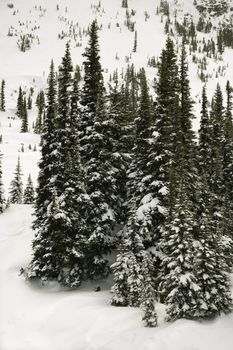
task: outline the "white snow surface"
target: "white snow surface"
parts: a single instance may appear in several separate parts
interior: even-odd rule
[[[183,320],[172,323],[164,323],[165,311],[164,305],[156,304],[156,308],[159,318],[159,327],[150,329],[143,327],[141,320],[141,310],[134,308],[113,307],[109,303],[111,295],[109,291],[111,281],[104,282],[98,281],[84,285],[80,289],[73,291],[63,290],[54,283],[44,286],[37,283],[25,282],[24,278],[19,275],[19,268],[27,266],[31,257],[31,241],[33,237],[33,233],[31,229],[32,209],[30,205],[12,205],[0,218],[0,350],[7,350],[142,350],[232,350],[233,338],[233,315],[222,316],[214,321],[206,322],[198,322]],[[101,292],[93,291],[97,284],[101,286]]]

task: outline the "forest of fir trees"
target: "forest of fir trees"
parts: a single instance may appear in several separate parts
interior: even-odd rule
[[[38,124],[41,131],[41,156],[35,202],[35,216],[33,227],[36,233],[32,244],[33,252],[31,261],[25,272],[27,280],[38,279],[43,283],[52,280],[68,288],[77,288],[86,280],[100,280],[112,273],[114,278],[111,297],[111,305],[141,307],[143,311],[143,322],[147,327],[157,326],[156,301],[165,304],[167,308],[167,320],[171,321],[182,318],[193,319],[208,319],[231,311],[232,303],[229,277],[233,266],[232,252],[233,202],[233,151],[232,88],[227,81],[225,97],[218,84],[211,103],[207,98],[206,86],[203,87],[200,126],[197,138],[191,126],[194,118],[188,71],[187,57],[184,39],[178,56],[173,41],[168,37],[159,59],[158,70],[152,99],[144,68],[138,72],[130,65],[124,75],[114,71],[106,88],[103,78],[98,40],[98,26],[96,20],[90,25],[89,42],[84,54],[82,84],[72,64],[69,42],[57,73],[52,60],[50,67],[46,97],[40,95],[42,107]],[[24,195],[24,204],[34,200],[34,191],[30,175]],[[20,176],[20,160],[18,160],[14,179],[22,190]],[[0,166],[0,210],[3,211],[1,171]],[[113,252],[117,253],[115,262],[110,266],[108,259]],[[26,102],[22,98],[21,105],[24,112]]]

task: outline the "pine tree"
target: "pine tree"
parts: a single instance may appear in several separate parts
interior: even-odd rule
[[[142,261],[145,248],[143,244],[142,240],[140,236],[140,229],[141,223],[138,221],[136,216],[132,216],[128,221],[127,225],[124,230],[119,254],[117,256],[116,262],[112,265],[112,269],[114,276],[114,284],[112,288],[113,296],[111,300],[112,305],[119,306],[140,306],[140,301],[143,279],[141,268]]]
[[[162,288],[162,294],[166,295],[165,301],[168,307],[167,311],[169,320],[175,320],[181,318],[193,319],[194,317],[200,301],[198,295],[200,288],[198,285],[193,269],[193,221],[192,204],[188,198],[187,193],[186,181],[183,175],[179,185],[179,192],[177,196],[175,205],[173,209],[170,221],[167,225],[167,229],[164,234],[164,239],[167,243],[164,247],[164,252],[165,256],[162,263],[163,269],[166,272],[163,279]]]
[[[21,115],[22,121],[21,129],[21,133],[25,133],[28,132],[28,118],[27,105],[26,98],[24,98],[23,107],[23,114]]]
[[[118,74],[116,70],[113,77],[113,83],[109,85],[109,91],[108,98],[109,106],[108,111],[109,119],[111,123],[111,135],[113,144],[112,157],[112,163],[115,169],[115,174],[114,176],[116,180],[117,203],[116,214],[117,218],[116,221],[121,224],[125,222],[126,216],[127,190],[126,184],[127,182],[127,169],[128,159],[123,145],[124,141],[124,125],[123,127],[124,119],[124,112],[122,106],[123,97],[122,92],[119,86]]]
[[[66,143],[67,151],[64,174],[63,192],[60,197],[62,200],[62,205],[65,216],[64,227],[62,223],[60,228],[63,228],[63,245],[65,249],[63,260],[63,267],[59,279],[60,283],[69,287],[75,287],[79,286],[87,274],[86,272],[88,268],[87,264],[87,234],[86,223],[87,219],[86,212],[89,205],[89,200],[84,187],[84,175],[81,163],[80,152],[79,137],[78,133],[79,129],[79,110],[78,105],[79,97],[78,84],[77,80],[74,80],[70,99],[70,113],[66,118],[66,136],[67,138]],[[69,225],[67,225],[66,217],[69,218]],[[62,151],[66,151],[65,147]]]
[[[223,179],[224,183],[225,205],[225,216],[228,216],[229,226],[225,231],[224,234],[232,237],[231,230],[233,223],[232,219],[233,211],[233,205],[232,207],[233,199],[233,186],[231,181],[233,174],[233,133],[232,110],[232,88],[228,81],[226,86],[227,96],[227,105],[225,113],[224,128],[223,156]]]
[[[109,124],[106,111],[102,70],[100,62],[98,39],[98,27],[96,21],[91,24],[89,44],[84,54],[85,59],[84,64],[84,83],[81,95],[81,103],[82,107],[81,112],[80,131],[81,158],[84,169],[85,187],[90,199],[90,204],[88,210],[88,217],[87,224],[89,247],[88,255],[89,273],[89,277],[105,276],[108,272],[107,260],[103,258],[103,254],[109,253],[116,242],[112,234],[115,222],[115,218],[114,203],[116,199],[116,181],[114,178],[115,170],[112,166],[112,159],[113,141],[110,136]]]
[[[140,96],[139,105],[136,118],[135,119],[135,144],[133,150],[133,158],[129,170],[129,178],[133,178],[129,182],[128,187],[129,185],[128,193],[129,191],[129,199],[131,203],[131,209],[137,209],[143,199],[144,196],[147,195],[147,187],[148,173],[147,166],[149,155],[150,142],[152,135],[152,124],[153,120],[151,100],[149,94],[149,90],[146,78],[145,71],[142,69],[140,73],[140,87],[141,91]]]
[[[150,202],[151,212],[150,210],[151,220],[151,234],[152,240],[150,244],[153,249],[155,269],[156,289],[160,282],[161,255],[163,242],[162,236],[166,228],[166,222],[171,210],[174,195],[171,191],[171,174],[172,157],[177,147],[176,142],[175,133],[179,110],[179,82],[177,60],[172,40],[168,38],[166,43],[166,47],[162,52],[160,59],[158,73],[158,78],[156,84],[156,90],[157,96],[155,104],[155,123],[152,129],[152,137],[150,144],[147,167],[148,171],[147,184],[147,192],[146,203]]]
[[[2,80],[1,82],[1,86],[0,101],[0,109],[1,111],[5,111],[5,80]]]
[[[57,152],[57,141],[55,137],[57,106],[57,100],[56,81],[53,62],[51,62],[49,77],[48,81],[47,100],[46,117],[43,126],[41,138],[41,159],[39,165],[39,171],[37,192],[35,208],[35,213],[36,219],[34,220],[33,227],[37,232],[33,244],[33,257],[28,269],[28,278],[39,278],[42,280],[49,280],[58,278],[61,269],[62,263],[58,246],[60,238],[58,233],[54,231],[58,224],[55,215],[59,209],[57,195],[55,187],[56,176],[58,172],[59,156]]]
[[[23,94],[21,86],[20,85],[19,89],[17,101],[17,108],[16,115],[20,118],[22,119],[24,114],[24,101]]]
[[[157,315],[155,309],[155,293],[153,279],[152,281],[153,266],[150,253],[146,253],[143,259],[142,264],[143,284],[143,288],[141,292],[141,306],[143,313],[143,317],[142,319],[146,327],[156,327],[157,325]]]
[[[29,174],[25,190],[24,189],[24,193],[23,200],[24,204],[33,204],[35,199],[35,193],[32,180],[31,177],[31,175]]]
[[[20,160],[19,156],[18,158],[18,161],[16,167],[15,174],[14,178],[11,183],[10,188],[9,194],[10,202],[16,204],[21,204],[23,199],[23,191],[22,174]]]
[[[2,178],[2,155],[0,152],[0,213],[2,213],[4,211],[5,207],[5,203],[4,192]]]
[[[210,186],[210,175],[209,173],[212,165],[211,154],[211,136],[210,121],[208,113],[208,102],[206,92],[206,88],[204,85],[202,92],[202,103],[201,116],[199,134],[198,158],[199,166],[199,171],[202,175],[204,173],[207,180],[208,186]]]
[[[42,130],[43,118],[45,110],[45,101],[44,92],[42,91],[40,91],[37,97],[36,104],[38,109],[38,113],[36,121],[35,130],[34,128],[35,133],[36,133],[40,134]]]
[[[32,109],[32,99],[30,93],[27,100],[27,108],[28,110]]]
[[[199,304],[194,317],[203,318],[208,318],[216,316],[222,312],[227,313],[232,309],[232,304],[229,281],[228,268],[226,265],[226,260],[224,256],[225,252],[220,248],[219,239],[222,241],[215,229],[215,223],[213,219],[212,206],[213,196],[209,191],[207,182],[204,174],[202,174],[202,181],[200,189],[200,194],[199,207],[200,205],[199,226],[198,235],[197,235],[194,249],[194,269],[197,282],[200,287],[199,293],[203,301],[199,303]]]

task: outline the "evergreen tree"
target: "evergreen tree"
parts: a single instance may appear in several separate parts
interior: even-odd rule
[[[205,177],[207,181],[208,186],[210,186],[210,175],[209,173],[212,166],[211,151],[211,136],[210,121],[208,113],[208,103],[205,86],[204,85],[202,92],[202,103],[201,116],[199,134],[198,158],[199,166],[199,171],[201,174],[205,174]]]
[[[172,157],[177,147],[175,140],[175,133],[179,110],[179,84],[177,60],[172,40],[168,38],[166,43],[166,47],[162,52],[160,59],[158,71],[158,78],[156,84],[156,91],[157,95],[155,107],[155,122],[151,139],[147,166],[148,170],[146,200],[147,207],[150,203],[151,211],[150,210],[151,219],[151,231],[150,236],[152,237],[150,245],[153,249],[155,271],[156,287],[157,289],[161,278],[160,274],[161,262],[162,245],[166,243],[162,238],[166,229],[166,222],[171,210],[174,195],[171,190],[171,174]]]
[[[114,274],[114,284],[112,288],[113,296],[111,300],[112,305],[119,306],[139,306],[140,304],[141,293],[143,281],[142,271],[141,268],[143,256],[145,249],[142,240],[140,236],[140,227],[141,223],[136,216],[131,216],[131,217],[126,226],[123,233],[122,242],[119,254],[117,256],[116,262],[112,265],[112,269]]]
[[[48,81],[47,100],[46,117],[43,126],[41,138],[41,159],[39,165],[39,171],[37,192],[35,208],[35,213],[36,219],[34,220],[33,227],[37,232],[33,244],[33,255],[32,260],[29,266],[28,273],[28,278],[39,278],[42,280],[49,280],[58,278],[61,269],[62,263],[58,246],[60,239],[58,232],[55,232],[55,228],[59,226],[55,216],[56,212],[59,210],[58,201],[55,185],[56,178],[58,172],[59,156],[57,152],[57,141],[55,136],[57,107],[57,100],[56,81],[53,62],[51,62],[49,77]]]
[[[22,118],[21,133],[25,133],[28,132],[28,116],[27,107],[26,98],[24,98],[23,107],[23,113],[21,117]]]
[[[40,91],[37,97],[36,104],[38,109],[38,113],[37,117],[34,132],[40,134],[42,130],[43,118],[45,110],[45,101],[44,92],[42,91]]]
[[[2,178],[2,155],[0,152],[0,213],[2,213],[4,211],[5,207],[5,203],[4,192]]]
[[[5,80],[2,80],[1,82],[1,86],[0,101],[0,109],[1,111],[5,111]]]
[[[30,93],[27,100],[27,108],[28,110],[32,109],[32,99]]]
[[[143,288],[141,294],[141,307],[143,311],[143,317],[142,319],[146,327],[156,327],[157,325],[157,315],[155,309],[155,293],[153,279],[152,281],[153,266],[151,258],[150,253],[146,253],[143,259],[142,265],[143,283]]]
[[[226,258],[222,255],[226,253],[219,247],[219,239],[223,240],[216,234],[215,225],[212,212],[212,204],[213,196],[208,189],[208,184],[203,173],[202,178],[202,182],[200,190],[200,197],[199,206],[200,204],[199,226],[198,235],[196,241],[194,255],[194,269],[197,282],[200,287],[199,293],[203,300],[199,304],[194,317],[205,318],[214,317],[222,312],[227,313],[232,309],[232,304],[229,281],[229,277],[226,264]]]
[[[85,187],[90,199],[90,204],[88,210],[88,217],[87,224],[89,248],[88,255],[89,275],[90,279],[99,276],[104,276],[108,273],[107,260],[103,258],[103,254],[110,252],[115,243],[115,239],[112,234],[115,222],[115,215],[114,204],[116,200],[116,181],[114,177],[115,171],[112,165],[112,159],[113,141],[110,136],[109,123],[106,112],[102,70],[100,62],[98,39],[98,27],[96,21],[91,24],[89,44],[84,54],[85,59],[84,64],[84,83],[81,96],[81,103],[82,107],[81,112],[80,131],[81,158],[84,169]]]
[[[177,196],[176,201],[171,217],[170,221],[167,225],[167,229],[164,234],[164,238],[166,242],[164,249],[165,256],[162,265],[165,272],[162,285],[162,294],[166,295],[165,301],[168,307],[167,311],[169,320],[175,320],[181,318],[193,319],[199,304],[202,298],[198,296],[199,288],[193,269],[193,221],[192,204],[188,198],[187,193],[187,189],[183,175],[179,185],[179,192]]]
[[[23,118],[24,112],[24,101],[23,94],[21,86],[20,85],[19,89],[17,101],[17,109],[16,114],[19,118]]]
[[[25,190],[24,189],[24,193],[23,202],[26,204],[33,204],[35,199],[35,193],[31,177],[31,175],[29,174]]]
[[[232,212],[232,208],[231,204],[233,201],[233,186],[231,181],[233,174],[233,133],[232,110],[232,88],[228,81],[226,86],[227,96],[227,105],[225,113],[224,128],[224,132],[223,155],[223,172],[224,188],[225,186],[224,193],[227,198],[228,202],[228,211]]]
[[[79,120],[79,112],[78,103],[79,97],[78,84],[77,80],[74,80],[70,98],[70,114],[66,116],[66,134],[64,131],[63,136],[67,136],[66,143],[67,150],[63,148],[67,153],[66,157],[66,161],[64,165],[63,184],[63,191],[60,197],[62,201],[62,207],[65,215],[60,227],[63,231],[63,243],[64,251],[62,272],[60,273],[59,280],[60,283],[69,287],[76,287],[80,285],[83,280],[87,275],[88,264],[87,259],[87,252],[88,248],[86,223],[87,219],[87,209],[89,206],[89,199],[85,191],[84,184],[83,168],[81,164],[79,138],[78,136]]]
[[[23,191],[22,174],[20,160],[19,156],[18,158],[18,161],[16,167],[16,169],[14,175],[15,175],[14,178],[11,183],[10,188],[9,194],[10,202],[16,204],[21,204],[23,199]]]

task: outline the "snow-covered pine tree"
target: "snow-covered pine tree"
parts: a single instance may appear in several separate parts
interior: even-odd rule
[[[207,181],[208,186],[210,186],[210,170],[212,166],[211,153],[211,133],[209,116],[208,111],[208,102],[206,92],[206,88],[204,85],[202,92],[202,102],[201,115],[199,133],[198,157],[198,162],[199,166],[198,169],[200,174],[205,174],[205,177]]]
[[[89,198],[86,194],[84,186],[84,178],[83,169],[81,164],[79,138],[78,132],[79,122],[79,111],[78,102],[79,98],[78,83],[74,78],[70,99],[71,97],[70,113],[66,117],[66,129],[62,136],[66,136],[66,148],[62,150],[67,152],[66,157],[66,161],[64,165],[64,178],[63,191],[60,197],[62,208],[65,215],[60,228],[63,228],[63,246],[65,250],[63,258],[63,266],[59,278],[60,283],[69,287],[75,287],[79,286],[84,278],[86,278],[88,265],[87,260],[88,241],[86,225],[87,217],[87,207],[89,207]]]
[[[127,170],[128,158],[122,145],[124,143],[123,138],[124,138],[123,133],[124,134],[123,130],[124,112],[122,106],[123,97],[121,89],[119,85],[119,80],[117,71],[115,71],[113,75],[113,79],[111,83],[109,83],[108,104],[108,111],[109,119],[111,123],[111,135],[113,142],[112,159],[112,163],[115,169],[115,174],[117,193],[117,203],[116,213],[117,217],[116,221],[121,224],[125,222],[126,218],[127,191],[126,185],[127,181]]]
[[[225,113],[224,128],[223,156],[223,169],[224,191],[225,199],[224,203],[224,207],[225,223],[228,222],[223,229],[224,230],[223,234],[232,238],[232,233],[231,233],[233,225],[233,186],[232,182],[233,172],[233,133],[232,110],[232,88],[228,80],[226,87],[227,95],[227,104]]]
[[[22,117],[24,113],[24,101],[23,94],[21,86],[19,88],[17,102],[17,109],[16,114],[19,118],[23,118]]]
[[[113,295],[111,300],[111,304],[117,306],[140,306],[141,294],[143,283],[143,278],[141,270],[142,261],[145,248],[142,240],[140,236],[140,228],[141,224],[136,216],[131,216],[124,230],[122,238],[122,242],[120,246],[120,250],[117,256],[116,262],[112,265],[112,269],[114,276],[114,284],[112,288]]]
[[[146,327],[156,327],[157,325],[157,315],[155,309],[155,294],[154,283],[152,278],[153,272],[153,263],[151,258],[151,254],[148,252],[144,255],[142,263],[143,286],[141,293],[141,308],[143,312],[142,322],[143,320],[143,322]]]
[[[33,204],[35,199],[35,193],[32,180],[31,178],[31,174],[29,174],[25,190],[24,191],[23,200],[24,204]]]
[[[56,218],[54,216],[58,206],[58,200],[55,187],[55,183],[58,171],[59,157],[57,150],[57,141],[55,136],[57,108],[57,98],[56,81],[53,60],[51,63],[48,83],[47,98],[46,117],[43,126],[41,138],[41,159],[39,163],[39,171],[37,192],[35,208],[35,215],[36,217],[33,224],[33,228],[37,231],[33,244],[33,257],[28,269],[28,278],[39,278],[42,280],[49,280],[58,278],[62,264],[60,253],[57,249],[60,238],[56,232],[55,234],[55,228],[57,224]]]
[[[9,193],[9,198],[11,203],[17,204],[21,204],[23,200],[23,191],[22,174],[20,160],[19,156],[18,159],[14,175],[15,175],[12,181],[11,182]]]
[[[148,161],[151,137],[152,137],[152,127],[154,120],[153,121],[152,105],[149,93],[149,90],[145,73],[144,69],[142,69],[139,76],[140,78],[140,93],[139,104],[135,120],[135,140],[132,154],[133,154],[131,163],[129,168],[128,175],[129,179],[128,186],[128,192],[129,200],[131,203],[129,206],[131,210],[137,209],[141,204],[143,197],[147,195],[147,189],[148,173],[147,165]]]
[[[0,99],[0,109],[1,111],[5,111],[5,80],[2,80],[1,83]]]
[[[81,111],[80,132],[81,158],[84,169],[84,174],[86,191],[90,198],[90,205],[88,209],[88,213],[87,224],[89,248],[88,255],[89,277],[94,278],[98,276],[106,276],[109,270],[106,259],[102,255],[110,252],[115,243],[115,238],[112,233],[115,223],[115,214],[114,207],[116,199],[116,179],[114,178],[115,170],[112,165],[112,158],[113,142],[109,134],[109,123],[106,112],[103,79],[99,53],[98,34],[98,29],[97,22],[95,21],[91,24],[89,44],[84,54],[85,59],[84,64],[84,83],[81,95],[81,103],[82,107]]]
[[[23,101],[23,114],[21,115],[22,121],[21,129],[21,133],[24,133],[28,132],[28,116],[27,105],[26,96]]]
[[[191,319],[195,318],[196,312],[198,306],[202,299],[202,296],[199,297],[198,293],[200,289],[197,283],[197,280],[193,270],[193,254],[194,250],[193,231],[193,219],[192,204],[187,194],[187,186],[184,172],[180,178],[179,189],[176,197],[176,201],[171,214],[170,222],[167,223],[163,238],[166,243],[163,248],[164,250],[164,258],[162,264],[164,273],[161,293],[166,296],[164,301],[167,305],[168,320],[175,320],[181,318],[186,318]]]
[[[151,246],[153,247],[154,260],[157,283],[157,288],[160,281],[158,277],[160,267],[162,248],[162,235],[165,229],[166,221],[169,215],[171,206],[170,190],[171,162],[175,146],[175,124],[179,110],[179,82],[177,61],[173,41],[168,37],[165,48],[162,52],[159,63],[158,76],[156,83],[156,93],[157,95],[155,105],[155,123],[152,130],[152,138],[150,145],[147,167],[148,168],[147,189],[148,197],[146,202],[148,202],[148,198],[151,203],[152,210],[151,214],[152,238]]]
[[[38,95],[36,100],[36,104],[38,109],[38,113],[35,126],[34,132],[40,134],[42,130],[43,116],[44,116],[45,108],[45,101],[44,92],[42,91],[40,91]]]
[[[197,292],[201,298],[195,313],[196,318],[211,318],[220,314],[230,312],[232,308],[232,303],[229,280],[228,267],[226,264],[226,258],[222,255],[225,253],[219,246],[219,236],[215,229],[215,223],[213,219],[212,205],[213,195],[209,190],[208,183],[203,172],[201,178],[202,181],[199,187],[199,206],[200,206],[198,222],[198,234],[196,237],[194,249],[194,271],[197,283],[200,288]]]
[[[2,178],[2,155],[0,152],[0,213],[2,213],[4,211],[5,207],[5,203],[4,192]]]

